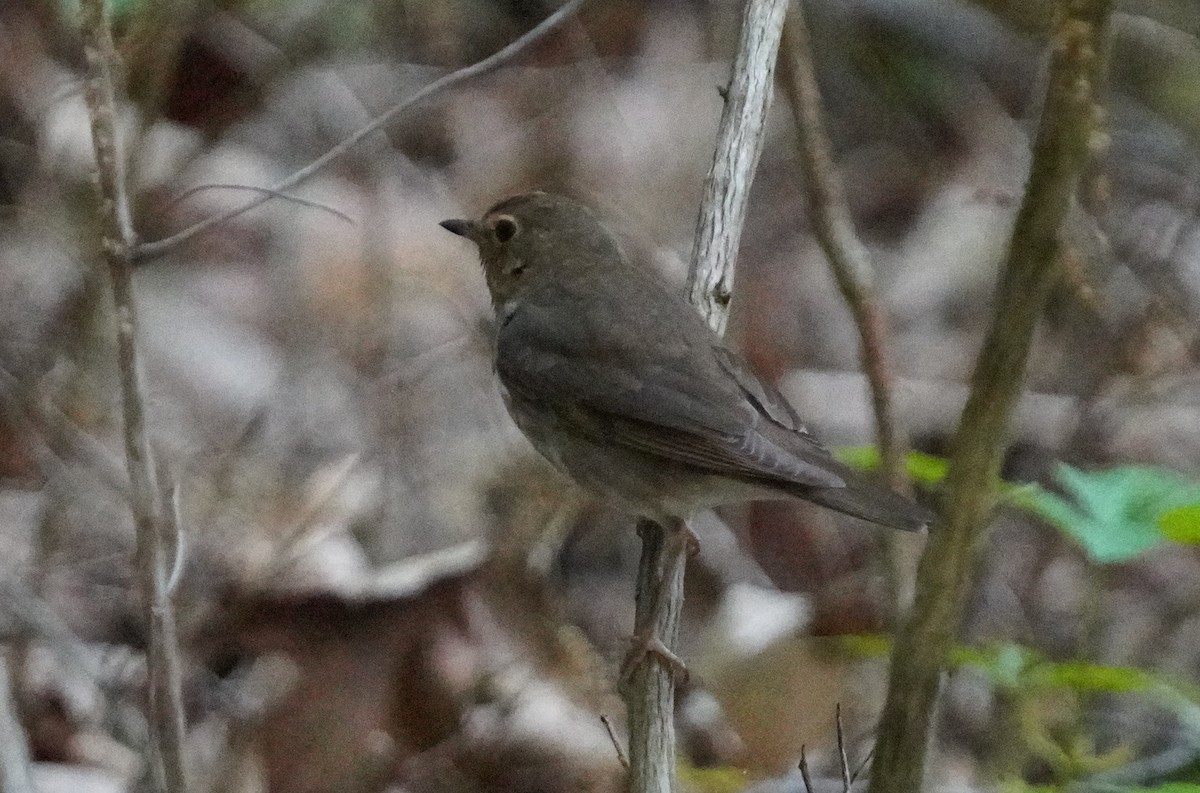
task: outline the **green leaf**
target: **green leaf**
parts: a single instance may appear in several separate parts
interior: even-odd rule
[[[1164,537],[1175,542],[1190,544],[1200,544],[1200,503],[1194,503],[1168,510],[1160,515],[1158,519],[1158,525]]]
[[[918,482],[928,485],[933,485],[942,482],[948,474],[949,468],[949,461],[943,458],[918,452],[910,452],[906,457],[906,467],[909,477]]]
[[[1200,784],[1187,782],[1169,782],[1161,785],[1150,787],[1141,787],[1133,786],[1110,788],[1116,793],[1200,793]]]
[[[1164,682],[1149,672],[1134,667],[1110,666],[1080,661],[1055,662],[1035,650],[1017,643],[1005,642],[979,647],[957,647],[953,654],[954,665],[965,665],[977,669],[994,685],[1001,688],[1031,690],[1064,689],[1079,692],[1126,693],[1162,691]]]
[[[862,446],[860,447],[841,447],[834,450],[834,456],[843,463],[854,468],[866,471],[873,471],[878,469],[881,463],[881,459],[878,449],[874,446]]]
[[[1153,689],[1157,684],[1157,680],[1144,670],[1128,667],[1108,666],[1084,662],[1044,663],[1037,671],[1036,680],[1040,683],[1058,687],[1063,687],[1078,691],[1114,693],[1144,692]]]
[[[882,634],[847,634],[836,638],[840,651],[851,657],[866,658],[885,658],[891,653],[892,641],[889,636]]]
[[[1022,685],[1028,669],[1039,661],[1040,657],[1034,650],[1012,642],[1004,642],[977,647],[958,646],[952,651],[951,660],[955,666],[969,666],[981,672],[987,680],[997,687],[1012,689]]]
[[[1029,502],[1040,497],[1040,494],[1046,492],[1036,483],[1027,482],[1018,484],[1002,481],[1000,485],[1000,498],[1013,506],[1030,511],[1035,511]]]
[[[905,463],[907,475],[916,482],[929,486],[938,484],[946,478],[949,467],[947,459],[919,452],[913,451],[906,454]],[[881,465],[881,457],[877,446],[865,446],[861,447],[843,447],[834,451],[835,457],[845,464],[866,471],[877,471]]]
[[[691,765],[686,760],[680,759],[677,764],[677,774],[680,781],[689,789],[705,793],[734,793],[745,789],[747,785],[747,771],[730,765],[707,768],[697,768]]]
[[[1128,466],[1102,471],[1087,472],[1065,465],[1058,465],[1056,479],[1072,500],[1067,500],[1040,487],[1029,487],[1008,495],[1010,502],[1036,513],[1075,539],[1093,561],[1102,564],[1129,561],[1148,551],[1168,536],[1160,525],[1160,516],[1196,501],[1200,491],[1196,484],[1170,470],[1146,466]],[[1194,516],[1189,513],[1178,517],[1180,533],[1185,536]]]

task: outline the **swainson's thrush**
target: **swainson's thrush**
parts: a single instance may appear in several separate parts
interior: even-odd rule
[[[645,268],[627,260],[610,234],[588,208],[566,197],[535,191],[509,198],[493,206],[480,220],[446,220],[441,226],[476,243],[498,320],[495,367],[511,416],[541,454],[584,487],[664,526],[688,519],[698,509],[732,502],[795,496],[874,523],[914,531],[929,524],[930,512],[841,465],[803,426],[793,409],[773,386],[758,379],[740,355],[730,350],[690,305]]]

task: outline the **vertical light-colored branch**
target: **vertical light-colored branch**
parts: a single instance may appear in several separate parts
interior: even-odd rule
[[[0,793],[35,793],[31,774],[27,738],[18,718],[16,705],[12,689],[8,659],[4,654],[0,654]]]
[[[748,0],[743,18],[741,36],[719,128],[713,164],[706,181],[698,219],[687,285],[688,297],[718,334],[724,330],[732,289],[735,264],[751,183],[762,150],[766,118],[772,95],[774,71],[787,0]],[[669,793],[674,790],[675,740],[673,719],[675,672],[648,657],[635,668],[626,691],[630,736],[630,788],[633,793]],[[637,582],[638,626],[654,626],[652,635],[673,652],[683,599],[685,543],[670,541],[665,532],[671,530],[646,521],[641,528],[643,547]]]
[[[633,669],[626,685],[627,721],[630,738],[629,755],[630,792],[635,793],[671,793],[674,789],[676,759],[674,722],[675,670],[657,658],[647,655]],[[643,519],[638,526],[642,549],[636,583],[635,636],[651,636],[671,653],[676,649],[683,599],[686,549],[683,537],[686,527],[675,526],[665,527]]]
[[[1112,0],[1066,0],[1052,42],[1051,72],[1033,151],[1031,171],[996,294],[994,315],[972,377],[971,390],[954,443],[941,518],[931,535],[918,570],[915,605],[893,648],[888,689],[871,776],[870,793],[916,793],[921,787],[933,714],[943,673],[970,593],[971,572],[995,502],[999,471],[1007,441],[1010,414],[1021,389],[1033,333],[1059,269],[1060,248],[1059,233],[1083,169],[1096,114],[1095,60],[1101,55]]]
[[[860,341],[860,358],[868,383],[883,476],[890,486],[904,493],[909,490],[904,464],[908,443],[905,431],[895,415],[892,397],[893,374],[887,349],[887,317],[875,287],[875,273],[869,251],[857,235],[824,121],[824,111],[814,66],[811,42],[801,0],[794,0],[784,22],[780,56],[780,80],[796,126],[797,149],[804,176],[804,187],[816,236],[856,326]],[[880,536],[891,606],[890,625],[894,627],[912,602],[912,576],[920,546],[911,537],[890,533]]]
[[[741,238],[752,179],[762,150],[765,124],[773,93],[773,78],[787,0],[748,0],[743,20],[741,37],[720,123],[713,163],[706,179],[686,286],[688,298],[718,333],[723,333],[734,281],[734,268]]]
[[[148,643],[147,660],[152,744],[161,766],[163,783],[168,793],[184,793],[185,781],[181,748],[174,736],[182,732],[182,712],[171,712],[180,700],[170,687],[179,683],[165,672],[179,663],[162,573],[162,551],[155,481],[146,426],[136,344],[137,318],[132,282],[132,260],[133,240],[128,217],[128,203],[117,135],[114,75],[116,56],[103,0],[82,0],[81,20],[87,66],[86,97],[97,169],[97,196],[101,254],[109,274],[113,295],[127,474],[130,482],[130,500],[136,535],[136,571]]]

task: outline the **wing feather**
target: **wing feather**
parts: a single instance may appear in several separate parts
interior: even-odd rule
[[[807,432],[779,393],[756,378],[742,362],[727,351],[694,314],[666,319],[682,322],[694,321],[701,329],[698,343],[688,343],[688,334],[678,334],[667,340],[646,338],[635,317],[605,317],[609,322],[627,320],[617,333],[611,325],[599,334],[586,304],[580,304],[569,329],[550,325],[551,314],[530,300],[507,319],[498,337],[497,373],[511,396],[537,409],[553,411],[560,426],[578,434],[713,473],[743,479],[827,488],[845,487],[838,464]]]

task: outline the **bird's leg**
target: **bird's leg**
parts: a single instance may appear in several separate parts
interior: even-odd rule
[[[669,560],[657,584],[649,594],[649,608],[643,609],[639,603],[632,645],[621,666],[621,682],[625,683],[638,667],[651,656],[671,670],[681,683],[686,683],[689,675],[686,665],[664,642],[656,632],[657,618],[667,597],[667,582],[672,576],[674,565],[685,564],[685,559],[698,551],[699,541],[683,519],[673,519],[664,525],[645,520],[639,521],[638,531],[644,542],[648,541],[648,532],[655,532],[666,546],[663,556]]]

